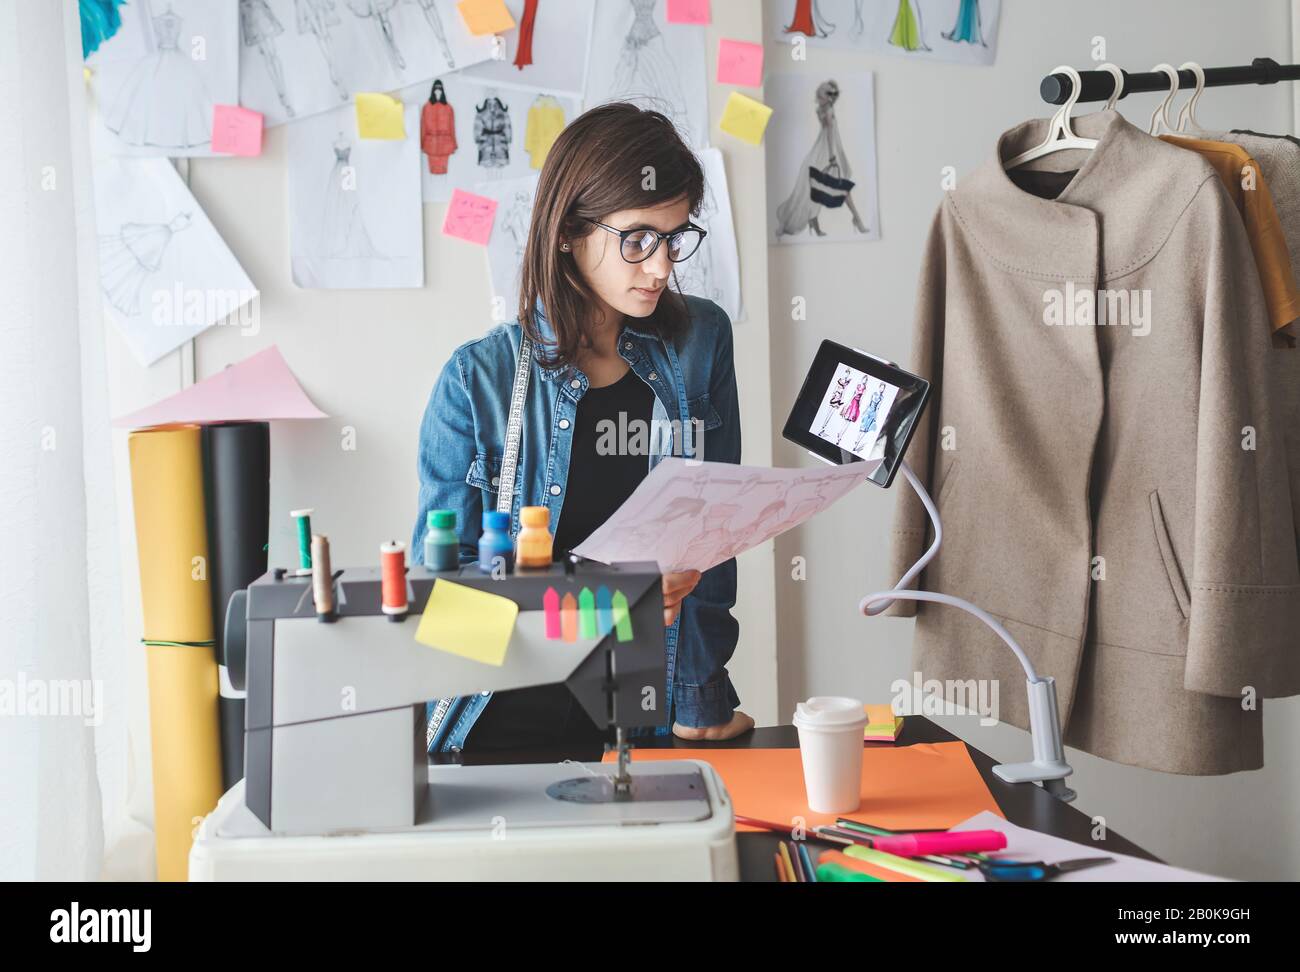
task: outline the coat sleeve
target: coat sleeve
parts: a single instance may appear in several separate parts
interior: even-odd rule
[[[938,443],[943,353],[946,278],[944,208],[942,204],[932,221],[921,268],[912,340],[912,358],[903,367],[932,382],[931,398],[913,436],[905,458],[923,485],[933,493],[931,483],[934,453]],[[886,586],[892,588],[923,554],[932,540],[928,517],[921,502],[902,475],[894,480],[893,490],[897,495]],[[915,616],[918,602],[897,599],[884,614],[892,616]]]
[[[428,511],[435,509],[455,510],[460,541],[460,560],[463,565],[477,559],[477,539],[482,517],[482,492],[468,483],[467,474],[477,455],[473,414],[460,355],[455,353],[445,366],[434,387],[422,419],[418,449],[418,511],[412,537],[411,563],[423,564],[423,544]]]
[[[1295,352],[1274,350],[1270,338],[1269,313],[1256,270],[1250,244],[1238,213],[1215,181],[1201,189],[1207,195],[1194,228],[1206,261],[1197,425],[1195,493],[1188,642],[1183,685],[1189,691],[1239,698],[1250,688],[1258,699],[1277,695],[1300,676],[1300,582],[1282,423],[1277,419],[1271,355]]]

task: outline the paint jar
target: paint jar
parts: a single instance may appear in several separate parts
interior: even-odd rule
[[[427,528],[424,540],[424,563],[427,569],[434,571],[443,571],[456,570],[459,566],[459,538],[457,532],[457,513],[451,510],[430,510],[427,515]]]
[[[544,506],[527,506],[520,509],[521,528],[516,541],[516,567],[520,569],[548,569],[552,562],[553,537],[549,530],[549,509]]]
[[[514,552],[513,543],[509,534],[510,518],[509,513],[498,511],[486,511],[482,516],[483,531],[479,541],[479,569],[484,573],[492,574],[495,563],[500,560],[506,573],[513,571]]]

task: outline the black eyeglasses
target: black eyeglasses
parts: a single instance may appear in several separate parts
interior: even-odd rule
[[[671,262],[678,263],[687,259],[697,251],[708,231],[689,223],[685,227],[666,233],[647,228],[638,228],[622,230],[592,219],[587,221],[621,238],[620,253],[626,262],[636,264],[648,260],[657,250],[662,241],[668,241],[668,257]]]

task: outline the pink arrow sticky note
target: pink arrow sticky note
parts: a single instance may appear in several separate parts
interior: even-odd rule
[[[708,25],[711,21],[711,15],[710,0],[667,0],[666,20],[671,23]]]
[[[263,133],[263,114],[239,106],[218,104],[213,106],[213,120],[211,138],[211,145],[214,152],[242,156],[256,156],[261,154]]]
[[[497,204],[495,200],[456,189],[448,205],[442,231],[444,235],[460,238],[472,243],[486,246],[491,236]]]
[[[231,421],[262,421],[280,419],[314,419],[327,417],[307,397],[276,346],[272,346],[150,406],[114,420],[113,426],[139,428],[173,424],[206,424]]]
[[[721,39],[719,43],[717,77],[719,83],[758,87],[762,85],[763,62],[763,49],[760,44],[726,39]]]

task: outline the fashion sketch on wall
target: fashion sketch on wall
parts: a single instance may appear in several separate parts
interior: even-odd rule
[[[768,100],[781,124],[767,139],[769,174],[769,205],[776,243],[879,238],[876,196],[875,147],[872,79],[869,73],[853,73],[844,77],[844,85],[832,78],[816,83],[815,76],[779,75],[769,81]],[[790,187],[779,200],[775,199],[785,185]],[[798,154],[800,143],[812,146]]]
[[[797,39],[810,45],[844,47],[867,53],[886,53],[919,59],[988,65],[993,64],[1001,0],[855,0],[765,0],[767,21],[772,25],[772,38],[787,44]]]
[[[580,98],[584,95],[592,38],[593,20],[597,4],[595,0],[504,0],[518,27],[503,35],[504,47],[501,58],[482,62],[466,69],[465,76],[484,84],[494,83],[504,87],[522,87]],[[626,0],[602,0],[601,6],[626,3]]]
[[[121,11],[122,28],[88,60],[98,113],[97,145],[110,155],[196,156],[211,155],[212,108],[218,103],[235,104],[238,87],[237,7],[234,0],[137,0]]]
[[[295,285],[309,289],[371,289],[423,286],[423,239],[420,189],[421,153],[419,139],[359,139],[354,109],[348,106],[292,124],[288,136],[288,173],[291,272]],[[418,130],[419,106],[408,104],[404,121],[408,134]]]
[[[419,83],[426,91],[434,76],[491,59],[494,47],[493,36],[471,36],[456,8],[456,0],[238,0],[239,19],[238,104],[262,112],[268,126],[329,111],[349,102],[357,92],[389,91]]]
[[[486,247],[492,292],[491,318],[495,324],[515,321],[518,312],[520,275],[531,220],[538,175],[534,172],[523,177],[480,183],[473,188],[474,193],[496,200],[497,207],[493,230]]]
[[[707,73],[704,28],[698,25],[668,23],[665,18],[665,0],[605,0],[596,6],[586,103],[588,107],[623,99],[660,112],[671,119],[689,144],[697,148],[709,143]]]
[[[93,169],[100,280],[105,314],[112,320],[139,362],[147,366],[219,322],[239,323],[244,306],[255,298],[258,292],[169,161],[157,158],[110,158],[97,161]]]
[[[716,147],[696,150],[705,174],[705,190],[699,213],[691,219],[708,233],[697,252],[687,260],[675,266],[676,285],[683,293],[707,298],[722,307],[734,323],[740,323],[744,318],[741,295],[738,254],[729,192],[722,153]]]
[[[495,172],[508,167],[510,163],[510,151],[513,132],[509,108],[494,91],[490,91],[484,101],[475,108],[474,142],[477,147],[479,168]]]

